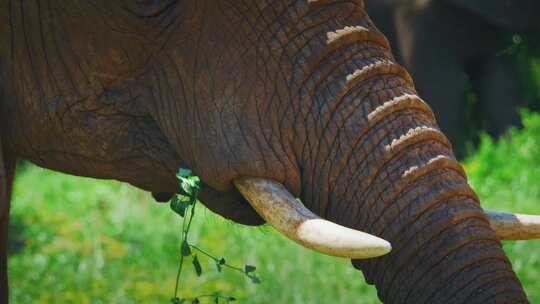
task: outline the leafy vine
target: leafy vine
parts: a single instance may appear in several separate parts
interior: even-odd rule
[[[241,273],[251,280],[251,282],[257,284],[261,282],[259,278],[255,273],[257,267],[250,265],[245,265],[243,268],[234,266],[227,263],[225,258],[216,256],[202,249],[198,246],[189,242],[189,234],[191,226],[195,213],[195,207],[198,201],[198,196],[200,192],[200,180],[198,176],[193,176],[191,170],[180,168],[177,173],[177,177],[180,182],[180,187],[184,194],[175,195],[170,202],[170,208],[176,213],[182,217],[181,244],[180,257],[175,286],[174,295],[170,302],[173,304],[181,304],[190,303],[195,304],[200,303],[201,299],[213,299],[214,303],[221,303],[219,302],[229,303],[237,300],[235,297],[222,295],[218,292],[200,295],[191,298],[179,297],[180,281],[182,273],[184,261],[187,257],[192,257],[192,265],[198,277],[202,276],[202,267],[196,253],[199,253],[214,261],[217,271],[220,272],[225,268]]]

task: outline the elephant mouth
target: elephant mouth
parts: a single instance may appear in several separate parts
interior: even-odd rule
[[[258,226],[264,224],[265,220],[256,212],[252,206],[242,195],[239,191],[234,188],[226,192],[218,192],[207,185],[203,183],[202,186],[202,191],[200,194],[200,199],[208,209],[224,217],[237,223],[249,226]]]
[[[156,202],[163,203],[167,202],[172,199],[172,198],[174,195],[173,193],[159,192],[152,192],[152,196]]]

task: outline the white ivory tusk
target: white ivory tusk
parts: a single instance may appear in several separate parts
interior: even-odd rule
[[[258,178],[240,178],[233,181],[235,185],[260,216],[278,231],[294,241],[306,247],[327,255],[357,259],[366,259],[385,255],[391,251],[391,246],[389,242],[370,234],[348,228],[323,219],[308,210],[302,203],[295,199],[285,187],[279,183],[271,180]]]
[[[534,215],[515,214],[486,210],[485,213],[490,223],[490,225],[500,239],[505,240],[521,240],[540,239],[540,216]]]

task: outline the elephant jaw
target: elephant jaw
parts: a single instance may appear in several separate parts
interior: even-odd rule
[[[271,180],[258,178],[244,178],[235,179],[234,184],[259,215],[278,231],[290,239],[308,248],[327,255],[357,259],[363,259],[372,258],[384,255],[391,251],[391,244],[387,241],[367,233],[342,226],[320,218],[305,207],[287,191],[285,187],[279,183]],[[523,240],[540,238],[540,216],[515,214],[492,211],[484,211],[492,229],[501,240]]]

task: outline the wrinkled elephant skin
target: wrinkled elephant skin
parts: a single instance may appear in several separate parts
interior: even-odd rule
[[[394,61],[387,41],[368,18],[361,0],[235,1],[112,1],[108,0],[38,1],[0,0],[0,36],[1,140],[5,154],[3,178],[12,174],[10,158],[26,159],[46,168],[78,175],[124,181],[154,193],[173,193],[178,190],[174,174],[178,167],[188,167],[204,181],[203,201],[210,209],[241,223],[260,224],[262,220],[234,188],[232,181],[242,176],[259,177],[279,181],[315,214],[330,221],[380,237],[392,243],[392,253],[380,258],[353,262],[377,288],[380,300],[387,303],[527,303],[525,294],[461,167],[455,160],[450,143],[438,128],[432,111],[417,95],[410,75]],[[5,217],[8,187],[4,181],[1,211]],[[0,288],[5,303],[8,289],[4,284]]]

